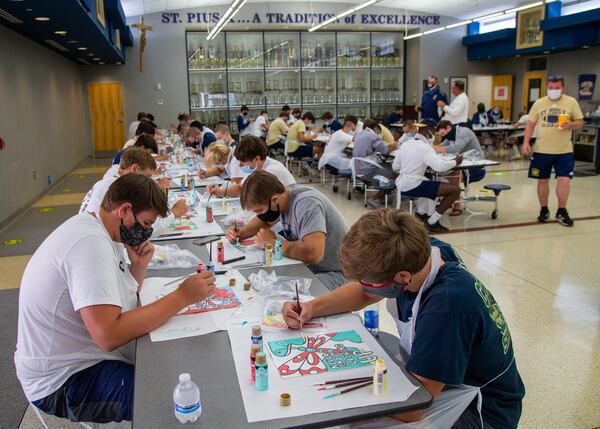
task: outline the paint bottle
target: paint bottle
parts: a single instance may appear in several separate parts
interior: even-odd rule
[[[255,365],[256,355],[260,350],[260,345],[256,344],[252,344],[251,346],[250,359],[251,372],[250,377],[251,381],[255,382],[256,380],[256,369]]]
[[[378,359],[375,364],[374,368],[373,381],[373,394],[376,396],[385,396],[387,393],[387,369],[385,363],[383,359]]]
[[[216,269],[215,267],[215,263],[211,260],[207,262],[206,266],[208,271],[215,273]]]
[[[195,181],[193,177],[190,177],[188,183],[188,189],[191,191],[193,191],[195,187]]]
[[[186,189],[186,177],[185,175],[181,177],[181,181],[180,185],[181,191],[185,191]]]
[[[255,374],[256,380],[255,382],[256,390],[260,391],[264,391],[268,390],[269,386],[268,381],[268,366],[265,353],[261,351],[256,354],[255,368]]]
[[[207,269],[205,264],[201,263],[197,264],[197,273],[201,273],[206,271]]]
[[[217,262],[222,263],[223,263],[224,259],[224,246],[223,242],[218,242],[217,245]]]
[[[253,325],[252,328],[251,340],[251,344],[258,344],[260,347],[261,352],[263,349],[263,338],[260,325]]]
[[[276,260],[281,260],[283,257],[282,244],[281,240],[276,240],[275,245],[275,252],[274,250]]]
[[[212,223],[213,221],[213,207],[210,203],[206,205],[206,219],[207,223]]]
[[[272,264],[273,248],[271,244],[266,242],[263,255],[263,263],[266,267],[270,267]]]

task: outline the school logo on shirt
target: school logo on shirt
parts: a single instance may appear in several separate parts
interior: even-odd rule
[[[539,177],[540,173],[540,170],[537,168],[532,168],[531,171],[531,176],[534,177]]]
[[[125,265],[123,261],[121,260],[119,264],[119,267],[122,272],[126,271],[125,270]]]
[[[495,323],[502,336],[502,341],[504,354],[507,354],[510,346],[511,338],[510,332],[508,326],[500,309],[491,294],[479,280],[475,278],[474,286],[487,308],[492,319]]]
[[[540,126],[545,128],[550,127],[558,127],[558,123],[559,115],[568,113],[565,110],[561,109],[556,106],[554,106],[548,109],[540,111],[539,117],[541,120]]]

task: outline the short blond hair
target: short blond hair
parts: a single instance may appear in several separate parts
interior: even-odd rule
[[[226,163],[228,159],[230,152],[230,148],[226,145],[222,143],[218,142],[214,142],[209,144],[206,150],[205,155],[205,163],[208,168],[215,166],[222,165]]]
[[[416,217],[404,211],[395,209],[379,209],[365,214],[353,225],[342,241],[339,256],[342,271],[348,279],[357,280],[375,284],[390,282],[398,272],[405,271],[415,274],[424,268],[431,254],[431,246],[424,226]]]

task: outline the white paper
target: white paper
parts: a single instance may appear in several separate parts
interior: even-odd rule
[[[215,221],[210,223],[206,222],[206,215],[205,210],[200,210],[199,214],[188,219],[186,218],[180,218],[176,219],[169,225],[167,225],[163,228],[158,236],[150,239],[154,242],[159,241],[183,239],[184,238],[195,238],[214,235],[224,235],[224,232],[221,226]],[[193,229],[184,229],[189,227]]]
[[[203,335],[221,330],[227,330],[228,322],[231,318],[243,313],[246,307],[250,307],[255,295],[252,291],[243,291],[243,285],[246,280],[237,270],[232,270],[223,275],[216,276],[217,287],[226,289],[230,278],[236,278],[236,285],[232,288],[242,305],[231,309],[224,309],[195,314],[177,315],[173,317],[164,324],[150,333],[150,337],[153,342]],[[155,301],[161,296],[175,290],[184,279],[177,282],[166,285],[174,280],[174,278],[154,277],[145,279],[139,294],[141,305],[147,305]]]
[[[245,259],[227,264],[224,265],[218,262],[215,262],[215,268],[217,271],[235,268],[239,265],[239,269],[243,269],[242,265],[257,264],[256,268],[264,267],[266,266],[263,262],[263,251],[259,250],[250,250],[242,251],[232,245],[227,239],[220,240],[224,243],[224,259],[226,260],[233,259],[238,257],[245,256]],[[301,261],[285,257],[277,261],[273,255],[271,259],[271,266],[279,266],[292,265],[302,263]],[[217,246],[217,242],[211,243],[213,247],[213,261],[217,260],[216,252]],[[207,244],[207,252],[209,249]]]
[[[333,391],[318,391],[314,384],[334,379],[368,376],[373,374],[372,366],[317,375],[281,379],[268,353],[269,390],[262,392],[256,390],[254,384],[250,379],[250,364],[249,359],[251,326],[231,325],[228,330],[231,346],[248,422],[271,420],[380,404],[405,401],[417,390],[400,369],[379,344],[364,328],[357,317],[351,314],[345,314],[340,316],[329,318],[326,331],[332,332],[350,330],[355,330],[376,354],[385,360],[387,368],[387,396],[377,397],[372,394],[372,388],[368,386],[346,394],[327,399],[322,399]],[[294,338],[299,336],[298,330],[282,333],[263,332],[263,342],[265,343],[272,339]],[[279,404],[279,395],[285,392],[292,396],[291,406],[282,408]]]

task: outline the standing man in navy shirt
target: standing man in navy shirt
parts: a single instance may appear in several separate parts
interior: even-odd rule
[[[442,101],[446,104],[448,104],[448,100],[446,94],[439,88],[438,81],[438,77],[434,75],[430,75],[428,78],[428,90],[423,94],[421,104],[416,106],[416,110],[421,112],[421,119],[432,119],[436,124],[440,119],[440,112],[437,105],[438,101]]]
[[[428,409],[396,414],[392,418],[403,422],[422,421],[429,426],[462,429],[480,428],[489,429],[515,429],[520,418],[525,390],[516,365],[510,332],[501,310],[492,295],[478,279],[472,275],[450,245],[428,236],[422,224],[413,216],[400,210],[380,209],[364,214],[351,228],[342,242],[339,254],[341,268],[346,278],[354,280],[330,293],[301,304],[300,315],[294,303],[288,302],[283,305],[283,317],[290,328],[297,329],[312,318],[358,310],[388,297],[388,309],[397,324],[400,335],[400,347],[407,370],[413,374],[433,396],[433,403]],[[393,420],[385,418],[378,427],[390,427]],[[482,394],[481,414],[477,406],[477,395]],[[446,385],[457,386],[453,389],[443,391]]]

